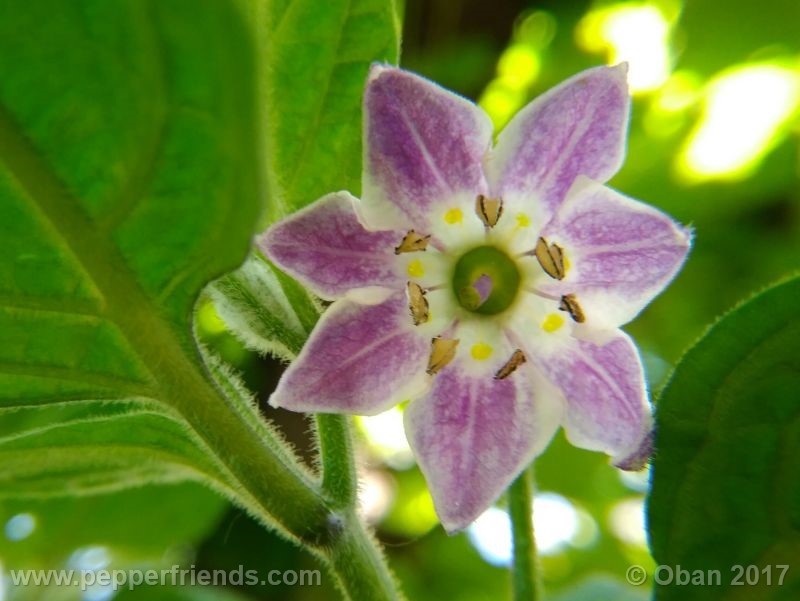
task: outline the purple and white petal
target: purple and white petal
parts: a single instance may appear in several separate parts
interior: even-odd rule
[[[629,455],[615,461],[615,466],[626,471],[638,471],[644,468],[650,460],[654,451],[654,446],[655,430],[651,429],[649,433],[642,439],[638,447],[632,451]]]
[[[405,294],[400,291],[381,304],[364,306],[347,299],[339,299],[325,312],[298,356],[287,369],[270,399],[270,405],[296,411],[345,413],[365,415],[376,414],[404,401],[415,398],[424,392],[429,384],[429,378],[425,372],[430,351],[430,337],[423,336],[412,326]]]
[[[615,464],[625,467],[634,467],[632,463],[647,461],[642,455],[647,452],[653,426],[652,413],[645,386],[643,370],[640,357],[631,339],[619,329],[605,344],[600,345],[573,337],[556,349],[550,348],[547,352],[534,355],[533,360],[554,385],[560,389],[566,400],[566,412],[563,424],[568,440],[577,447],[608,453]],[[531,351],[536,352],[536,347],[531,344]]]
[[[466,527],[491,505],[529,463],[547,446],[561,419],[563,407],[558,398],[558,393],[529,365],[524,364],[506,379],[500,380],[473,374],[467,362],[457,360],[434,377],[433,387],[428,395],[411,403],[405,411],[405,427],[408,440],[429,486],[440,521],[449,534]]]
[[[533,222],[540,226],[557,210],[576,177],[582,174],[602,182],[607,181],[620,167],[624,156],[630,101],[626,80],[627,66],[623,64],[615,67],[598,67],[581,72],[537,98],[519,112],[502,131],[487,167],[492,195],[502,197],[509,210],[521,210],[528,206],[533,213]]]
[[[415,228],[422,233],[431,233],[434,225],[451,211],[461,211],[465,219],[473,214],[476,195],[487,191],[482,163],[491,145],[493,129],[488,116],[473,103],[415,74],[385,65],[374,65],[371,69],[364,96],[364,166],[360,212],[367,227],[378,229],[396,227]],[[455,213],[450,213],[449,220],[453,222]]]
[[[683,265],[691,244],[691,232],[655,208],[625,196],[605,186],[581,176],[553,220],[541,233],[545,239],[562,247],[569,264],[565,278],[561,281],[545,278],[539,281],[538,287],[541,291],[558,296],[562,294],[575,294],[590,326],[602,328],[614,328],[629,322],[657,295],[666,287]]]
[[[271,260],[322,298],[330,300],[343,297],[351,289],[378,287],[401,289],[405,280],[397,269],[394,249],[406,233],[398,230],[368,231],[360,224],[353,205],[355,200],[347,191],[327,195],[304,209],[273,225],[257,240],[258,246]]]

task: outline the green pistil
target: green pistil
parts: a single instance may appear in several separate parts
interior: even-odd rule
[[[495,247],[482,245],[467,252],[457,261],[453,274],[452,287],[459,304],[469,311],[485,315],[495,315],[501,313],[511,306],[519,291],[520,275],[515,263],[507,254]],[[481,304],[480,294],[473,285],[484,275],[491,279],[491,291]]]

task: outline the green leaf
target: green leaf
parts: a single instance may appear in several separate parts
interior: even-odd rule
[[[183,0],[84,0],[82,2],[0,3],[0,229],[0,407],[3,423],[0,445],[0,483],[12,483],[14,494],[81,493],[159,481],[203,478],[266,521],[277,514],[282,527],[301,537],[324,521],[324,506],[311,477],[284,446],[267,439],[272,432],[253,407],[222,395],[202,363],[190,328],[195,300],[206,282],[236,267],[246,256],[259,209],[261,156],[253,131],[259,127],[251,34],[232,3]]]
[[[269,57],[269,68],[262,73],[262,91],[268,114],[266,138],[269,163],[268,175],[272,202],[268,208],[268,216],[272,221],[309,204],[328,192],[346,189],[357,195],[360,191],[361,167],[361,99],[369,64],[374,61],[397,63],[401,25],[395,0],[275,0],[264,4],[256,19],[263,30],[259,29],[263,55]]]
[[[180,460],[196,445],[186,443],[185,427],[168,408],[193,387],[209,389],[194,351],[189,325],[192,305],[203,284],[243,259],[257,209],[256,150],[247,126],[256,120],[247,70],[252,56],[237,15],[219,2],[196,7],[189,1],[173,0],[166,2],[88,2],[0,6],[0,200],[0,333],[0,408],[20,410],[4,417],[3,476],[16,479],[15,493],[40,492],[46,478],[81,491],[92,478],[86,473],[95,463],[102,477],[87,486],[103,486],[133,466],[128,481],[138,484],[151,468],[158,478],[177,478],[196,458]],[[154,446],[165,452],[143,463],[142,458]],[[36,29],[47,44],[34,43],[26,32]],[[96,399],[130,399],[107,405]],[[101,445],[116,443],[114,453]]]
[[[793,564],[800,552],[800,372],[800,314],[796,308],[800,292],[800,278],[795,278],[765,291],[726,315],[683,357],[657,405],[657,440],[649,512],[649,526],[653,553],[657,563],[686,570],[720,570],[722,585],[712,588],[671,585],[658,587],[658,600],[725,599],[794,599],[800,586],[800,574]],[[757,585],[730,586],[738,566],[758,566]],[[792,565],[781,586],[777,586],[778,564]],[[771,585],[767,580],[767,568],[771,565]]]
[[[172,414],[162,404],[146,399],[120,399],[116,400],[90,400],[48,405],[34,405],[0,413],[0,497],[32,497],[95,494],[151,483],[190,480],[201,481],[208,477],[224,482],[224,474],[202,449],[202,443],[177,414]]]
[[[339,513],[318,481],[277,434],[230,371],[213,360],[205,366],[191,330],[194,304],[204,284],[238,266],[247,254],[264,192],[259,133],[268,129],[257,108],[255,73],[294,73],[291,84],[310,96],[308,67],[313,49],[336,57],[328,76],[348,78],[347,60],[367,60],[364,43],[374,39],[372,12],[312,2],[284,4],[181,0],[85,0],[61,3],[54,0],[26,4],[0,3],[0,241],[0,412],[7,420],[0,446],[0,480],[12,481],[19,495],[48,494],[61,483],[62,492],[82,493],[155,481],[171,481],[199,477],[259,519],[328,560],[342,589],[352,598],[393,599],[399,597],[380,555],[351,507]],[[238,12],[248,4],[277,18],[277,10],[284,7],[288,38],[258,30],[258,39],[283,40],[286,45],[254,62],[253,30],[246,27]],[[339,37],[338,50],[316,44],[314,24]],[[328,126],[318,120],[304,139],[313,148]],[[344,119],[347,112],[319,108],[318,119]],[[341,99],[335,91],[321,95],[336,109]],[[287,91],[274,86],[268,97]]]

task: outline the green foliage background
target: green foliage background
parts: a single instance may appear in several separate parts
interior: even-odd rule
[[[249,389],[268,396],[282,366],[258,352],[291,357],[314,322],[319,308],[294,284],[258,258],[206,291],[191,315],[202,286],[243,263],[252,236],[267,223],[336,189],[360,190],[360,98],[367,67],[373,60],[396,62],[402,36],[402,64],[489,106],[486,93],[500,86],[510,49],[527,48],[536,72],[510,98],[519,105],[577,71],[607,59],[579,43],[586,15],[617,3],[448,0],[334,0],[43,2],[0,1],[0,528],[0,570],[71,566],[85,549],[104,548],[110,567],[163,567],[177,563],[209,569],[321,569],[316,559],[277,537],[198,481],[230,496],[229,466],[207,451],[228,409],[212,385],[193,342],[193,327],[210,350],[240,370]],[[676,110],[662,109],[667,86],[635,97],[627,162],[611,185],[660,207],[696,229],[696,245],[679,279],[628,328],[642,347],[652,391],[658,393],[678,365],[657,406],[659,429],[648,512],[651,547],[621,534],[612,517],[622,502],[641,503],[643,488],[619,477],[602,456],[574,449],[559,436],[536,465],[537,489],[559,494],[579,510],[578,537],[541,561],[546,588],[554,599],[792,599],[800,586],[796,414],[800,399],[798,300],[797,268],[800,255],[800,170],[797,105],[748,172],[735,179],[688,183],[674,166],[702,113],[704,86],[722,71],[751,62],[790,66],[800,82],[800,7],[791,0],[770,1],[646,2],[668,17],[672,71],[690,75],[694,95]],[[362,463],[391,483],[391,505],[375,527],[409,599],[492,600],[509,596],[506,571],[485,561],[465,534],[447,538],[432,520],[423,482],[416,468],[392,469],[362,440]],[[730,565],[790,564],[785,586],[694,588],[630,586],[623,581],[628,565],[641,564],[652,574],[657,563],[730,573]],[[121,593],[119,599],[332,599],[338,596],[329,577],[321,587],[151,588]],[[244,313],[251,336],[240,342],[222,324],[241,331],[226,309],[251,305],[246,293],[251,280],[275,278],[294,308],[275,297],[267,320]],[[312,461],[308,424],[299,416],[269,411],[301,455]],[[80,592],[50,589],[11,590],[0,582],[0,599],[76,599]],[[20,541],[9,533],[9,519],[21,514],[35,517],[35,529]],[[683,356],[719,316],[746,300]],[[244,474],[255,457],[232,458]]]

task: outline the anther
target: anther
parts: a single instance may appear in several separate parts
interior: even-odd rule
[[[526,356],[520,349],[516,349],[508,360],[494,375],[494,379],[499,380],[505,379],[509,376],[521,365],[527,361]]]
[[[419,325],[428,321],[430,316],[428,301],[425,296],[426,292],[421,286],[413,282],[407,282],[407,294],[409,302],[409,307],[414,325]]]
[[[402,253],[424,251],[426,250],[429,241],[431,237],[430,235],[422,236],[412,229],[404,236],[400,244],[394,249],[394,253],[398,255]]]
[[[541,236],[537,242],[534,252],[537,260],[544,271],[550,276],[555,279],[562,280],[565,275],[564,258],[563,249],[555,243],[550,244]]]
[[[585,320],[585,316],[582,309],[577,300],[575,294],[562,295],[559,306],[559,310],[568,312],[573,320],[578,323],[583,323]]]
[[[490,198],[480,194],[476,197],[476,205],[475,209],[477,214],[487,227],[494,227],[502,215],[503,211],[503,203],[501,198]]]
[[[456,350],[459,343],[459,339],[447,339],[440,337],[436,337],[432,339],[432,346],[427,369],[426,371],[429,375],[433,375],[437,373],[444,367],[452,361],[455,356]]]

